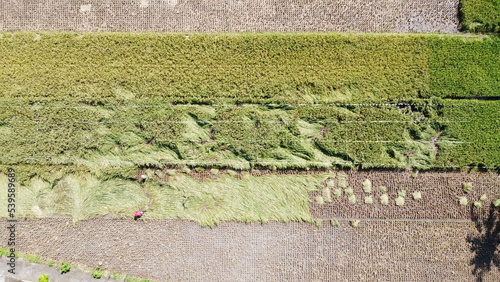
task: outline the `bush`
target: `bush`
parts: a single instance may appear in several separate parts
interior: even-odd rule
[[[92,274],[93,278],[98,279],[102,278],[103,274],[103,273],[100,268],[99,266],[96,266],[93,271]]]
[[[45,274],[42,274],[42,275],[38,277],[38,282],[49,282],[50,280],[49,281],[49,276]]]
[[[61,274],[63,274],[69,272],[71,268],[71,266],[69,262],[63,262],[61,265],[60,270]]]

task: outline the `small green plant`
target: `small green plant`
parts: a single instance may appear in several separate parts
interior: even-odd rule
[[[71,264],[70,266],[69,262],[63,262],[60,268],[61,275],[62,274],[69,272],[71,268]]]
[[[350,223],[352,227],[358,227],[360,220],[351,220]]]
[[[92,274],[93,278],[98,279],[102,278],[103,274],[103,273],[100,268],[99,266],[96,266],[93,271]]]
[[[321,205],[323,205],[325,202],[322,196],[316,196],[315,199],[316,204]]]
[[[326,188],[322,189],[322,197],[324,198],[325,202],[331,203],[332,201],[331,193],[331,189],[329,188]]]
[[[183,167],[182,170],[182,172],[187,174],[191,173],[191,169],[190,169],[187,167]]]
[[[459,201],[460,205],[465,206],[467,206],[468,202],[468,199],[465,197],[459,197]]]
[[[214,175],[218,175],[219,174],[219,170],[214,168],[210,170],[210,174]]]
[[[167,174],[170,176],[174,176],[176,174],[176,170],[174,169],[169,169],[168,171],[167,169]]]
[[[115,272],[113,272],[110,276],[111,279],[121,279],[122,277],[121,275]]]
[[[468,182],[466,183],[462,183],[462,187],[465,193],[469,193],[471,192],[473,188],[472,183]]]
[[[372,191],[372,184],[370,180],[368,179],[366,179],[363,183],[363,189],[365,193],[371,193]]]
[[[56,262],[52,260],[49,260],[47,263],[48,266],[50,267],[54,266]]]
[[[196,167],[195,170],[197,173],[201,173],[201,172],[205,171],[205,169],[201,167]]]
[[[350,196],[354,194],[353,191],[353,189],[352,188],[348,188],[346,189],[345,190],[345,194],[348,196]]]
[[[353,194],[349,196],[348,199],[348,200],[350,204],[356,204],[356,196]]]
[[[381,195],[380,198],[380,203],[383,205],[388,205],[389,203],[389,198],[388,194],[385,193]]]
[[[234,176],[233,177],[237,175],[237,172],[233,170],[227,170],[227,172],[230,176]]]
[[[38,277],[38,282],[49,282],[49,276],[45,274],[42,274],[42,275]]]
[[[342,196],[342,194],[343,190],[340,188],[336,188],[338,189],[335,189],[333,194],[338,197]]]
[[[364,200],[365,204],[373,204],[373,196],[369,195],[371,196],[365,196]]]
[[[493,200],[493,205],[496,207],[500,207],[500,198],[498,199],[494,201]]]
[[[400,197],[405,198],[406,196],[406,190],[400,190],[402,191],[398,191],[398,197]]]
[[[396,205],[399,206],[403,206],[405,202],[405,198],[400,196],[398,196],[395,200]]]
[[[477,201],[474,202],[474,207],[477,208],[482,208],[483,204],[481,203],[483,202]]]
[[[387,187],[385,186],[380,186],[379,188],[381,192],[385,192],[383,193],[387,192]]]
[[[412,195],[414,200],[418,201],[421,200],[422,196],[420,191],[414,191]]]
[[[338,220],[336,219],[331,219],[331,226],[336,227],[340,227],[340,224]]]
[[[482,201],[486,201],[488,198],[486,194],[482,194],[484,195],[481,195],[480,200]]]

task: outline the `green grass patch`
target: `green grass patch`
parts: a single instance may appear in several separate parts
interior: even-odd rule
[[[465,31],[478,32],[500,32],[500,0],[460,0],[460,28]]]

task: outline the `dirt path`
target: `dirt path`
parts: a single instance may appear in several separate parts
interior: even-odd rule
[[[341,221],[341,227],[333,227],[326,223],[321,227],[303,223],[276,223],[262,224],[226,223],[212,229],[199,227],[196,223],[178,220],[161,220],[148,222],[99,218],[79,223],[77,227],[73,227],[69,218],[48,218],[44,219],[32,219],[18,222],[18,247],[21,251],[52,259],[65,260],[93,267],[100,263],[108,270],[160,280],[175,281],[365,281],[474,281],[472,260],[474,255],[466,238],[482,238],[472,222],[362,221],[357,228],[350,227],[347,221]],[[494,267],[486,273],[484,281],[494,281],[500,274],[499,270]],[[7,241],[3,232],[0,239],[2,244]],[[6,222],[2,220],[0,225],[5,226]]]
[[[108,1],[96,0],[48,0],[34,1],[0,0],[0,30],[61,30],[84,31],[158,31],[181,32],[230,32],[253,31],[348,31],[381,32],[457,32],[458,20],[457,14],[458,0],[435,1],[431,0],[374,0],[367,4],[365,0],[321,0],[317,1],[303,0],[290,1],[280,0],[223,1],[217,0],[198,1],[194,0],[130,0],[124,1],[112,0]]]

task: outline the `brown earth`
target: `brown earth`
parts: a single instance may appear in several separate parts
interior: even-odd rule
[[[341,221],[341,227],[333,227],[326,222],[320,227],[304,223],[274,223],[264,224],[224,223],[212,229],[200,227],[196,223],[179,220],[136,221],[124,219],[110,219],[98,218],[81,222],[74,228],[69,218],[22,219],[18,223],[17,250],[43,257],[76,263],[90,267],[101,264],[104,269],[136,276],[169,281],[471,281],[476,278],[471,260],[475,257],[467,238],[485,238],[476,229],[473,222],[379,221],[361,221],[357,228],[350,227],[347,221]],[[490,272],[485,271],[484,281],[495,281],[500,275],[499,269],[493,266]],[[5,248],[6,234],[2,232],[0,238],[1,245]],[[7,226],[6,220],[0,220],[0,226]]]
[[[35,1],[15,0],[0,0],[0,30],[26,30],[115,31],[158,31],[181,32],[230,32],[253,31],[351,31],[374,32],[457,32],[458,20],[457,12],[459,0],[410,0],[319,0],[315,1],[305,0],[207,0],[203,1],[195,0],[46,0]]]
[[[316,218],[385,218],[424,219],[470,219],[471,217],[486,218],[488,214],[488,205],[500,196],[500,177],[497,173],[461,172],[422,172],[415,175],[410,172],[370,171],[348,171],[346,175],[347,186],[352,188],[357,199],[356,204],[350,204],[345,193],[340,197],[332,196],[332,202],[321,205],[316,204],[315,197],[322,192],[311,193],[311,211]],[[379,186],[386,186],[389,197],[389,205],[381,205],[379,198],[383,194]],[[394,204],[400,190],[406,190],[405,204],[401,207]],[[471,207],[474,201],[478,201],[482,194],[486,194],[489,200],[483,201],[483,207],[479,209]],[[364,193],[362,182],[369,178],[372,183],[372,193]],[[474,189],[468,194],[463,191],[462,184],[468,182],[472,183]],[[460,206],[458,197],[467,196],[469,204],[465,206]],[[415,191],[421,191],[422,199],[418,201],[414,200],[411,194]],[[373,195],[373,204],[364,204],[364,196]],[[336,178],[334,190],[339,186]]]

